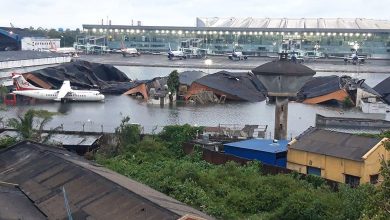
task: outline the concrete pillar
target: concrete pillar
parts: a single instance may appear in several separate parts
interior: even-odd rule
[[[287,128],[288,108],[288,101],[289,101],[288,97],[276,97],[275,106],[275,124],[274,135],[274,139],[281,140],[287,140]]]

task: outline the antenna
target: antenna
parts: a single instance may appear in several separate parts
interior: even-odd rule
[[[72,215],[71,217],[71,212],[68,201],[64,185],[62,188],[64,198],[65,208],[67,212],[68,218],[68,220],[73,220]]]

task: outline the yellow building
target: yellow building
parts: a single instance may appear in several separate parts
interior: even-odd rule
[[[318,175],[324,178],[335,181],[352,185],[356,185],[369,182],[374,183],[378,182],[381,158],[390,159],[390,153],[384,147],[384,142],[389,140],[385,139],[364,137],[347,133],[338,132],[314,128],[310,128],[288,144],[287,168],[305,174],[309,174]]]

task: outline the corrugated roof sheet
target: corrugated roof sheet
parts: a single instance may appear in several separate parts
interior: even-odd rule
[[[249,72],[235,72],[219,71],[219,72],[212,74],[207,75],[195,81],[195,82],[200,84],[223,92],[247,101],[254,102],[264,101],[265,99],[266,90],[263,84],[258,80],[256,76]]]
[[[349,29],[353,30],[366,29],[390,29],[390,21],[386,20],[380,20],[361,18],[303,18],[299,19],[293,18],[250,18],[252,17],[244,18],[238,18],[232,17],[228,18],[210,17],[202,17],[197,19],[197,27],[213,27],[236,28],[253,28],[292,29],[342,29],[340,30]]]
[[[63,145],[73,145],[86,146],[90,146],[94,144],[101,136],[102,135],[84,135],[66,134],[52,134],[49,138],[48,143],[57,143]]]
[[[0,180],[18,184],[20,187],[42,212],[47,215],[49,219],[66,219],[66,214],[63,195],[61,189],[63,185],[66,190],[73,219],[176,219],[187,214],[191,214],[207,219],[213,219],[205,214],[144,185],[117,173],[97,165],[78,156],[62,149],[28,142],[22,142],[14,146],[0,151]]]
[[[361,161],[363,156],[378,143],[382,140],[379,138],[372,138],[355,135],[347,133],[332,131],[315,128],[310,128],[302,134],[296,138],[298,140],[288,148],[309,152],[341,158],[348,159],[356,161]]]
[[[37,208],[32,201],[30,201],[26,195],[16,186],[0,183],[0,219],[19,219],[40,220],[47,219]]]
[[[340,82],[340,77],[338,76],[333,75],[331,76],[326,76],[314,77],[307,82],[300,90],[298,94],[299,99],[303,100],[309,98],[317,97],[321,96],[337,91],[341,89]]]
[[[52,143],[58,145],[58,144],[63,145],[67,145],[90,146],[94,144],[102,135],[88,135],[84,134],[82,135],[74,134],[70,134],[62,133],[64,134],[54,133],[56,134],[51,134],[48,140],[47,141],[48,143]],[[18,132],[14,131],[10,131],[8,130],[0,133],[0,138],[8,136],[13,137],[18,137]],[[42,133],[42,137],[46,137],[49,133]]]
[[[306,76],[315,75],[316,73],[315,71],[308,67],[304,65],[284,60],[277,60],[279,61],[274,61],[266,63],[255,68],[251,71],[256,75],[283,75],[302,76]]]
[[[250,139],[248,140],[242,141],[224,144],[224,146],[228,146],[245,149],[267,152],[271,153],[275,153],[287,151],[287,147],[288,141],[286,140],[278,140],[275,144],[274,140],[266,139]]]
[[[180,84],[186,85],[190,86],[194,81],[208,74],[204,73],[206,72],[200,71],[184,71],[179,74],[179,80]]]
[[[388,77],[373,88],[376,91],[381,95],[383,100],[388,104],[390,104],[390,77]]]

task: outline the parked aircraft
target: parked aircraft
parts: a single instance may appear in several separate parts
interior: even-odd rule
[[[345,57],[344,58],[344,62],[347,63],[351,63],[351,61],[353,65],[360,64],[361,64],[365,62],[365,58],[367,57],[363,56],[360,56],[356,53],[358,52],[355,52],[350,55]]]
[[[181,48],[178,50],[173,51],[171,48],[171,46],[169,43],[169,47],[168,56],[169,60],[173,60],[173,58],[179,58],[180,60],[184,59],[188,58],[187,57],[182,48]]]
[[[127,48],[122,40],[121,45],[121,52],[124,58],[125,57],[128,55],[135,57],[133,56],[139,56],[141,55],[136,48]]]
[[[62,54],[67,54],[73,56],[77,56],[77,52],[75,48],[73,47],[63,47],[57,48],[54,43],[50,41],[51,46],[49,50],[50,52]]]
[[[230,60],[236,60],[234,59],[241,60],[247,60],[248,57],[241,52],[239,52],[234,49],[233,50],[232,54],[229,54],[228,57]]]
[[[28,82],[21,74],[16,73],[12,73],[12,77],[14,86],[18,91],[29,90],[41,90],[44,88],[37,87]]]
[[[36,87],[27,82],[22,75],[18,74],[14,74],[13,78],[16,90],[12,93],[38,99],[58,101],[64,102],[67,101],[104,101],[105,96],[98,91],[86,90],[73,90],[70,85],[70,81],[64,81],[63,84],[59,90],[47,89]]]

